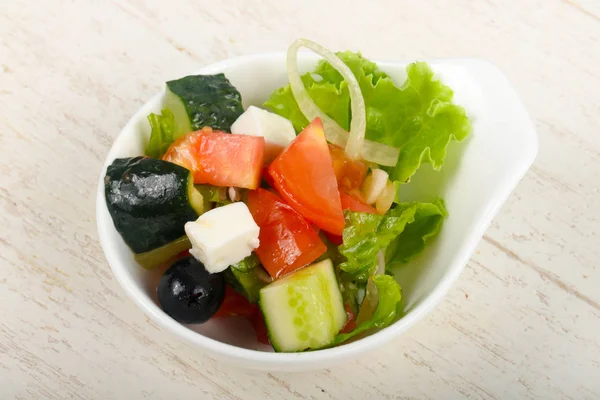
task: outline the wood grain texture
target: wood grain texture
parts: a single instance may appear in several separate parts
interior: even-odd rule
[[[49,1],[3,0],[0,4],[0,399],[288,399],[505,399],[509,398],[600,399],[600,212],[600,134],[600,3],[595,0],[492,0],[372,1],[356,8],[345,1],[193,1],[175,0]],[[383,59],[470,56],[488,59],[498,65],[515,85],[535,121],[540,139],[539,158],[492,224],[462,276],[442,304],[423,321],[387,348],[335,369],[303,373],[258,373],[220,364],[180,342],[150,322],[124,294],[112,276],[97,240],[94,218],[95,186],[105,154],[127,119],[168,80],[227,57],[263,51],[283,50],[298,36],[309,37],[331,48],[362,50],[366,56]]]

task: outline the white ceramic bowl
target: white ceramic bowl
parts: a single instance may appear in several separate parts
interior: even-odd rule
[[[460,274],[492,219],[533,162],[538,148],[537,137],[532,123],[522,103],[503,74],[494,66],[484,61],[472,59],[430,60],[432,67],[442,80],[454,89],[456,102],[464,106],[472,119],[473,133],[463,143],[451,143],[445,165],[441,172],[435,172],[428,166],[422,167],[409,184],[403,187],[402,196],[408,199],[431,200],[438,195],[444,197],[450,215],[444,223],[441,233],[427,247],[424,253],[397,273],[396,277],[403,289],[404,316],[392,325],[365,338],[336,348],[295,354],[273,353],[256,342],[253,332],[246,322],[233,319],[212,321],[202,325],[185,326],[172,319],[158,307],[155,290],[161,271],[148,272],[137,265],[131,252],[115,229],[105,203],[103,181],[106,167],[114,158],[141,155],[149,137],[149,128],[146,116],[161,109],[163,93],[154,97],[139,110],[126,125],[111,148],[100,176],[97,197],[97,222],[101,245],[116,278],[135,303],[157,323],[179,338],[219,359],[232,362],[239,366],[267,370],[298,370],[327,367],[355,357],[359,354],[384,345],[411,327],[440,301]],[[261,105],[273,90],[287,83],[284,53],[250,55],[227,60],[205,67],[195,73],[201,74],[224,73],[242,94],[244,106]],[[400,84],[404,80],[406,62],[378,62],[379,66]],[[299,64],[302,72],[312,69],[317,59],[313,53],[299,53]]]

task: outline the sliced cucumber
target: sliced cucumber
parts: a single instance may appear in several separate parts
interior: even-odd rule
[[[145,157],[115,159],[108,167],[105,178],[105,194],[107,207],[116,228],[130,248],[136,253],[145,253],[170,243],[185,235],[184,227],[185,223],[197,219],[204,211],[203,196],[195,189],[191,172],[183,167],[166,161]]]
[[[265,320],[270,340],[276,352],[295,352],[310,349],[317,349],[329,345],[346,322],[347,318],[332,262],[328,259],[304,268],[271,283],[260,290],[260,307]]]
[[[134,256],[135,260],[143,267],[147,269],[152,269],[164,265],[169,261],[180,253],[192,247],[188,237],[184,235],[178,239],[148,252],[136,254]]]
[[[190,206],[198,215],[202,215],[204,212],[208,211],[209,207],[206,207],[204,197],[201,192],[197,189],[192,176],[191,171],[188,180],[188,186],[187,190],[188,196],[188,201]]]
[[[166,108],[170,109],[174,116],[174,139],[181,137],[187,133],[192,132],[192,129],[188,115],[182,99],[170,90],[167,85],[165,93],[164,103]]]
[[[197,75],[187,76],[177,80],[166,82],[165,104],[174,114],[175,122],[174,137],[177,138],[189,132],[194,131],[210,125],[213,129],[229,132],[232,124],[243,112],[240,94],[224,75],[221,73],[213,75]]]

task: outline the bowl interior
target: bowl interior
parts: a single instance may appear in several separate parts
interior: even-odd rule
[[[441,233],[427,247],[423,254],[399,270],[395,276],[403,289],[404,318],[376,336],[388,331],[398,332],[405,329],[434,305],[445,293],[461,271],[495,213],[532,163],[537,151],[537,139],[531,122],[519,99],[502,73],[489,63],[476,60],[459,59],[433,61],[429,62],[440,78],[454,89],[456,102],[466,108],[473,122],[473,133],[463,143],[451,143],[444,168],[438,173],[425,164],[414,177],[411,183],[403,186],[401,196],[407,200],[432,201],[437,195],[444,198],[450,215],[444,223]],[[134,300],[147,312],[178,332],[190,339],[157,305],[156,287],[162,271],[146,271],[135,263],[131,252],[115,230],[105,204],[101,176],[98,194],[98,224],[101,241],[108,260],[117,278]],[[268,54],[228,60],[202,69],[198,73],[224,73],[242,94],[244,107],[262,104],[272,91],[286,84],[285,56],[281,54]],[[135,114],[116,140],[107,158],[105,168],[115,157],[142,155],[150,133],[146,117],[151,112],[159,112],[162,104],[162,94],[154,98]],[[270,351],[257,342],[251,329],[244,320],[229,319],[212,321],[202,325],[191,325],[187,328],[220,342],[247,349]],[[380,67],[400,84],[404,79],[406,62],[379,62]],[[308,53],[301,53],[299,60],[301,71],[309,71],[318,58]],[[360,342],[375,338],[364,338]]]

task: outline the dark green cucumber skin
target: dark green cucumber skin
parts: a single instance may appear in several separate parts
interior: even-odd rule
[[[166,82],[168,89],[180,98],[186,110],[192,130],[198,130],[206,126],[211,127],[215,130],[230,132],[231,126],[244,111],[242,105],[240,94],[223,73],[212,75],[194,75]]]
[[[189,179],[192,179],[190,171],[178,165],[166,161],[145,157],[118,158],[108,167],[104,181],[106,203],[116,229],[130,248],[136,253],[143,253],[157,248],[175,240],[185,234],[184,223],[197,219],[198,215],[190,205],[188,197]]]

